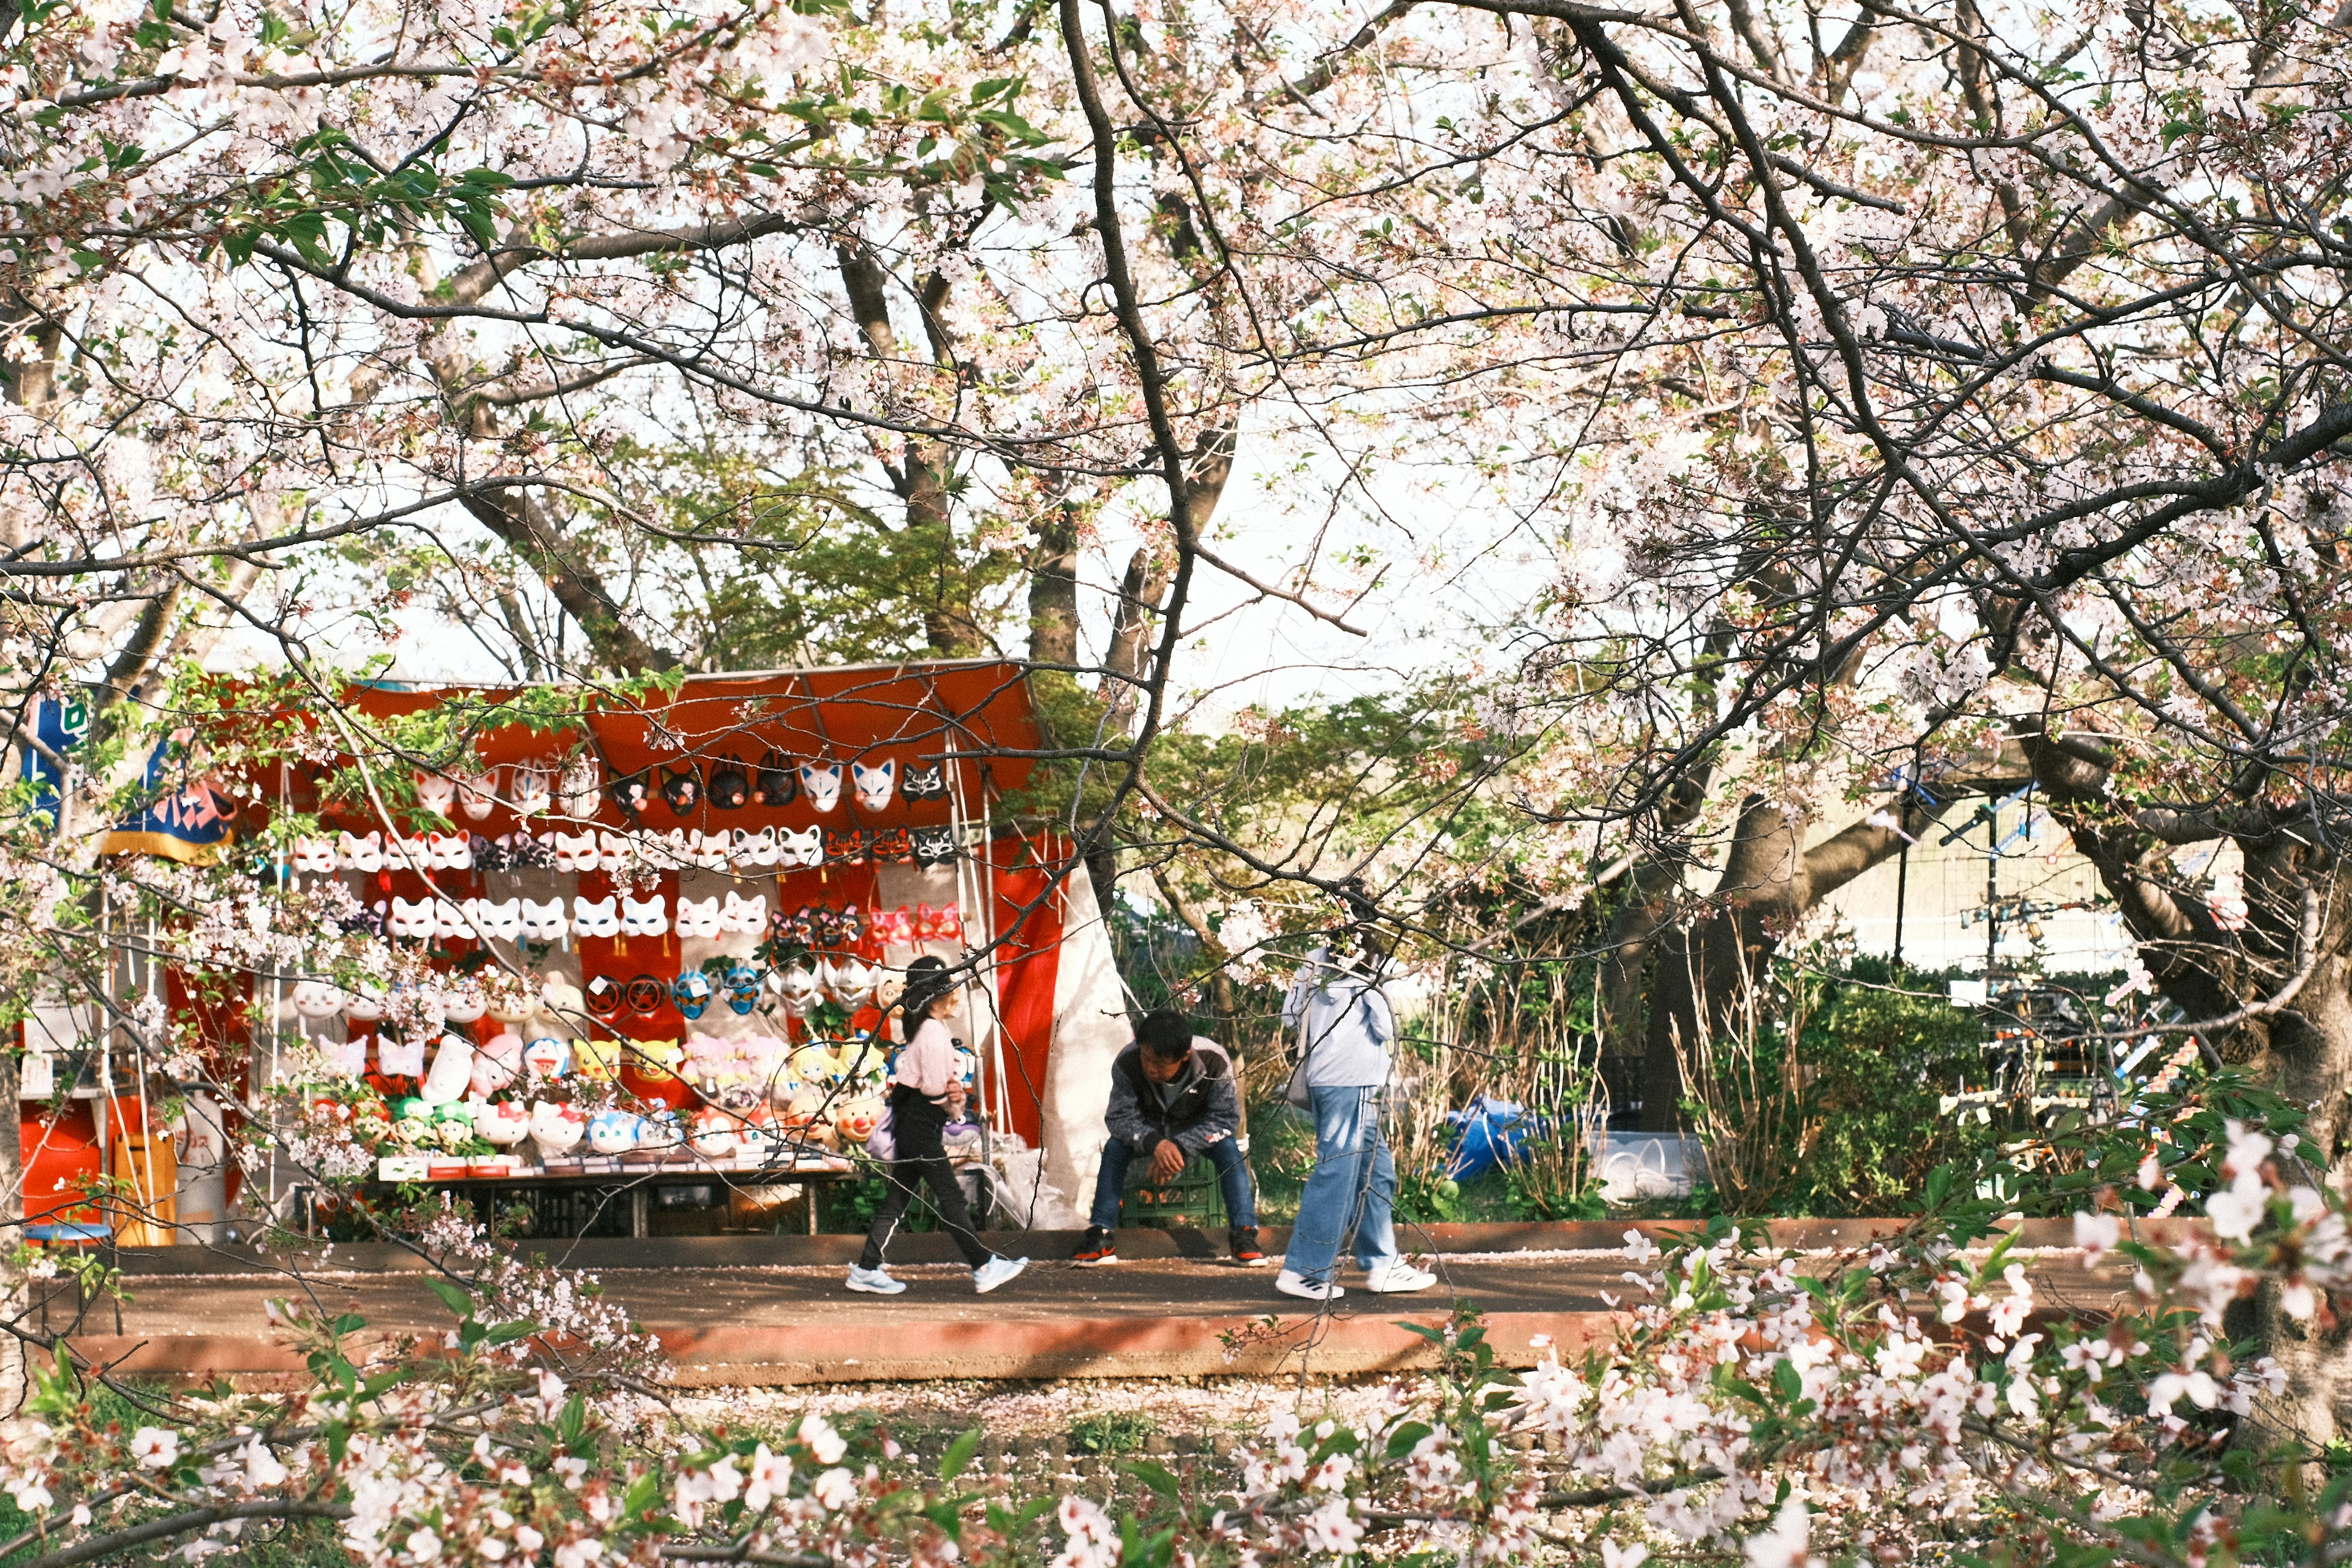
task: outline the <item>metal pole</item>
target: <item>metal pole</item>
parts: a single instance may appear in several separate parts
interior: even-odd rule
[[[1893,952],[1893,962],[1898,968],[1902,963],[1906,902],[1907,892],[1907,867],[1909,845],[1907,841],[1898,855],[1898,873],[1897,903],[1895,923]]]
[[[1989,810],[1987,817],[1988,850],[1985,906],[1988,930],[1986,968],[1987,1001],[1990,1001],[1995,962],[1998,928],[1997,903],[1997,872],[2000,855],[1999,843],[1998,804]]]

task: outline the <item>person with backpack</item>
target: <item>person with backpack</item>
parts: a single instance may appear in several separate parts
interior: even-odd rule
[[[1114,1060],[1106,1121],[1109,1133],[1098,1171],[1088,1230],[1073,1259],[1084,1266],[1101,1266],[1117,1262],[1115,1233],[1128,1176],[1135,1162],[1147,1159],[1153,1182],[1172,1182],[1192,1155],[1204,1155],[1217,1171],[1229,1224],[1228,1237],[1234,1259],[1246,1265],[1262,1264],[1250,1168],[1238,1142],[1239,1100],[1231,1058],[1220,1044],[1193,1035],[1190,1021],[1177,1009],[1156,1009],[1137,1026],[1135,1040]]]
[[[1309,955],[1285,1000],[1283,1025],[1299,1030],[1300,1052],[1287,1098],[1312,1116],[1317,1134],[1317,1163],[1304,1189],[1276,1288],[1285,1294],[1322,1302],[1345,1294],[1335,1277],[1339,1251],[1351,1235],[1367,1289],[1379,1293],[1412,1293],[1433,1285],[1437,1278],[1398,1254],[1391,1216],[1397,1177],[1382,1126],[1397,1032],[1392,1007],[1377,977],[1386,952],[1375,934],[1360,928],[1337,953],[1320,946]]]
[[[877,1212],[859,1262],[849,1272],[846,1288],[853,1292],[896,1296],[908,1287],[886,1273],[886,1250],[914,1196],[916,1181],[928,1184],[943,1228],[953,1237],[971,1268],[977,1292],[991,1292],[1024,1271],[1028,1258],[1010,1259],[991,1253],[975,1233],[962,1187],[944,1150],[941,1138],[949,1118],[948,1101],[955,1086],[956,1047],[945,1022],[957,1012],[960,997],[943,959],[924,954],[909,964],[899,1014],[905,1043],[892,1068],[887,1113],[894,1151],[886,1169],[887,1192]]]

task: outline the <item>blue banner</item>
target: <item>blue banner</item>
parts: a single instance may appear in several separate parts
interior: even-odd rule
[[[100,854],[152,854],[186,864],[209,864],[232,837],[227,820],[235,806],[207,780],[192,776],[184,749],[189,732],[182,731],[158,743],[150,758],[142,782],[150,805],[120,823],[100,840]]]
[[[61,758],[88,736],[90,710],[86,695],[77,691],[62,697],[36,698],[31,731],[47,752]],[[34,746],[26,746],[20,777],[35,784],[33,812],[47,816],[53,827],[58,822],[62,805],[64,769]]]

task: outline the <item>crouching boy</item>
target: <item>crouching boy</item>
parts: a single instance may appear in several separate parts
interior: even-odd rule
[[[1088,1231],[1074,1260],[1088,1266],[1117,1262],[1114,1233],[1129,1170],[1137,1160],[1148,1162],[1152,1183],[1174,1180],[1192,1154],[1205,1154],[1217,1172],[1230,1227],[1229,1240],[1235,1261],[1255,1265],[1265,1260],[1257,1237],[1252,1180],[1245,1158],[1238,1144],[1239,1097],[1230,1057],[1215,1041],[1193,1037],[1189,1020],[1174,1008],[1148,1013],[1136,1031],[1137,1038],[1114,1061],[1107,1121],[1110,1136],[1102,1154]]]

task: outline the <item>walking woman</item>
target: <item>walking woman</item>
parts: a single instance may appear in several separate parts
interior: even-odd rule
[[[945,1022],[956,1014],[960,997],[942,959],[926,954],[910,963],[900,1012],[905,1043],[891,1075],[888,1104],[896,1152],[886,1170],[887,1191],[868,1234],[861,1259],[849,1272],[846,1288],[855,1292],[896,1296],[908,1288],[885,1271],[885,1252],[914,1196],[917,1181],[928,1184],[943,1227],[952,1236],[972,1270],[976,1290],[985,1294],[1016,1277],[1027,1267],[1028,1259],[1009,1259],[989,1253],[974,1231],[963,1191],[942,1146],[950,1089],[954,1087],[955,1047]]]

